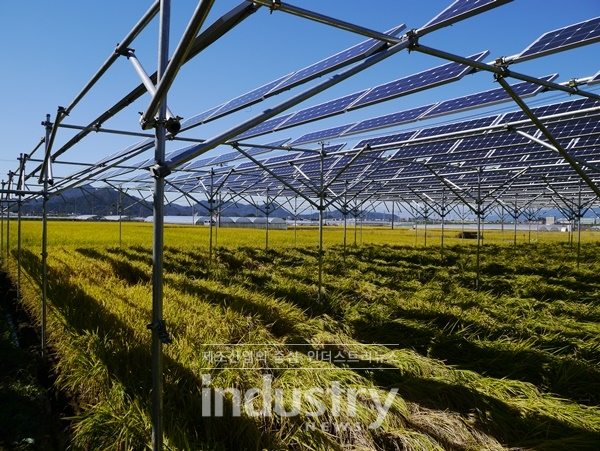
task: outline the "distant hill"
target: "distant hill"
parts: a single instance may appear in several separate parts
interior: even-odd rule
[[[98,188],[91,185],[84,186],[70,189],[48,200],[48,214],[61,216],[78,215],[96,215],[105,216],[118,214],[119,204],[123,215],[138,217],[152,216],[153,203],[151,198],[145,200],[136,192],[137,196],[132,192],[123,193],[113,188],[107,187]],[[263,205],[256,206],[245,204],[228,202],[221,207],[222,215],[233,216],[264,216],[259,209],[264,209]],[[187,216],[192,214],[192,206],[173,203],[165,204],[165,215],[174,216]],[[38,216],[42,214],[43,203],[40,199],[22,204],[22,215]],[[208,215],[208,202],[193,204],[194,214],[199,215]],[[285,218],[291,214],[280,208],[271,209],[270,216]],[[10,211],[16,211],[17,207],[13,206]]]

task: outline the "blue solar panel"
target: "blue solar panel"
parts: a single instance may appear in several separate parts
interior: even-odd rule
[[[540,37],[522,52],[518,56],[515,60],[522,61],[584,45],[600,41],[600,16],[596,18],[546,33]]]
[[[154,157],[151,158],[135,162],[131,164],[131,166],[140,169],[146,169],[153,165],[155,160]]]
[[[491,9],[511,1],[512,0],[457,0],[431,20],[418,31],[419,35],[444,27],[487,10]]]
[[[327,117],[344,112],[349,105],[367,90],[358,92],[317,105],[299,111],[293,114],[289,119],[277,126],[278,129],[282,129],[308,122]]]
[[[415,74],[372,88],[349,108],[351,110],[412,93],[450,82],[458,79],[470,72],[473,68],[454,62],[450,62],[434,68]],[[490,53],[485,51],[469,57],[468,60],[479,61]]]
[[[499,133],[490,133],[470,138],[465,138],[456,146],[455,151],[456,152],[475,149],[496,149],[504,147],[522,145],[530,143],[530,140],[516,133],[503,132]]]
[[[295,170],[292,166],[282,166],[284,167],[280,167],[271,169],[271,170],[276,176],[283,177],[287,177],[293,174],[294,174]]]
[[[305,134],[290,143],[290,145],[296,145],[308,143],[321,141],[333,138],[338,137],[346,130],[350,127],[354,126],[356,124],[347,124],[344,125]]]
[[[208,122],[258,102],[266,98],[311,80],[326,73],[352,63],[372,54],[386,46],[386,43],[375,39],[370,39],[298,71],[284,76],[231,100],[192,117],[182,122],[182,131],[202,123]],[[402,24],[385,32],[391,36],[395,36],[406,27]]]
[[[423,115],[423,118],[428,118],[475,108],[492,105],[510,100],[511,98],[503,87],[494,89],[441,102],[434,108]],[[543,87],[540,85],[528,82],[522,82],[514,85],[512,87],[516,94],[523,98],[532,96],[537,94]],[[543,77],[540,80],[551,81],[557,78],[558,74],[555,74]]]
[[[245,153],[251,156],[258,155],[264,153],[270,152],[272,151],[271,147],[276,148],[282,147],[285,143],[289,141],[289,138],[287,138],[264,144],[264,146],[247,149],[244,150]],[[244,154],[238,153],[238,158],[244,158]]]
[[[577,148],[594,147],[596,152],[600,153],[600,135],[596,135],[598,136],[593,136],[577,138],[573,144],[573,148]]]
[[[363,42],[309,66],[296,72],[271,91],[269,95],[279,93],[284,90],[289,89],[323,74],[337,69],[341,67],[352,63],[364,57],[372,54],[386,46],[386,43],[375,39],[370,39]],[[402,24],[384,33],[395,37],[406,27]]]
[[[209,117],[216,111],[222,107],[222,105],[219,105],[189,118],[181,122],[181,131],[183,131],[201,123]]]
[[[208,157],[210,158],[205,158],[195,161],[193,161],[182,167],[182,170],[190,170],[200,168],[206,166],[210,163],[210,161],[214,159],[214,157]]]
[[[492,125],[498,117],[497,115],[488,117],[465,121],[439,126],[422,129],[417,136],[419,138],[430,136],[442,135],[452,133],[484,127]]]
[[[98,166],[110,161],[126,155],[131,152],[136,150],[140,150],[146,147],[146,148],[154,144],[154,138],[148,138],[127,147],[120,151],[109,156],[104,158],[96,163]]]
[[[600,102],[592,99],[584,98],[533,108],[531,110],[534,115],[539,118],[555,114],[570,112],[577,112],[581,110],[591,108],[600,105]],[[514,112],[505,114],[502,120],[503,123],[509,123],[528,119],[526,115],[521,111]]]
[[[290,75],[285,76],[266,84],[247,93],[235,98],[224,104],[218,110],[213,112],[205,121],[206,122],[216,119],[230,113],[254,104],[262,100],[268,92],[286,80]]]
[[[415,135],[416,131],[410,131],[375,138],[371,138],[360,141],[354,148],[361,148],[367,145],[373,146],[407,141]]]
[[[229,152],[216,157],[213,157],[210,161],[209,165],[215,165],[220,164],[234,160],[237,158],[241,158],[239,152],[235,151],[233,152]]]
[[[267,159],[262,162],[265,166],[277,163],[286,162],[292,161],[293,160],[299,156],[301,154],[298,152],[294,152],[290,153],[287,153],[287,154],[269,158]]]
[[[435,104],[427,105],[407,110],[361,121],[345,131],[344,131],[343,135],[347,135],[394,126],[415,121],[422,117],[424,113],[431,109]]]
[[[256,136],[267,133],[271,132],[276,129],[278,125],[279,125],[295,113],[288,113],[288,114],[270,119],[244,132],[237,136],[230,141],[237,141],[246,138]]]
[[[552,136],[559,139],[576,137],[600,133],[600,122],[596,116],[595,118],[581,119],[574,121],[561,122],[560,124],[546,126]]]
[[[192,148],[196,147],[196,144],[192,144],[194,145],[187,146],[183,148],[175,150],[175,151],[169,153],[165,156],[165,160],[170,160],[176,157],[181,154],[185,153],[186,152]],[[154,162],[154,159],[150,160]]]

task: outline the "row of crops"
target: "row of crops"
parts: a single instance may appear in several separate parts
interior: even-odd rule
[[[165,346],[164,408],[166,448],[181,450],[346,450],[597,449],[600,445],[600,242],[593,232],[583,232],[581,251],[561,233],[519,234],[517,247],[510,232],[486,231],[477,269],[475,240],[464,240],[447,231],[443,253],[438,229],[428,231],[427,248],[419,231],[367,228],[345,234],[339,227],[325,229],[321,302],[317,301],[319,290],[317,231],[309,229],[270,231],[267,250],[265,231],[220,229],[213,239],[216,247],[209,253],[209,230],[202,227],[166,227],[164,257],[164,312],[171,343]],[[56,386],[71,399],[74,415],[68,420],[71,449],[138,450],[151,446],[151,335],[146,325],[151,321],[151,225],[123,224],[120,238],[117,224],[50,223],[48,255],[48,344],[57,372]],[[40,223],[24,222],[20,254],[22,302],[35,318],[40,318]],[[7,268],[14,281],[17,276],[17,247],[12,243]],[[478,290],[474,282],[480,272]]]

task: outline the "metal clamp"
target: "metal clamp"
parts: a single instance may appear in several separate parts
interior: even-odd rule
[[[147,325],[147,329],[149,329],[157,332],[158,337],[161,342],[165,344],[169,344],[172,343],[172,339],[169,334],[166,328],[166,324],[164,320],[160,320],[160,321],[152,323]]]

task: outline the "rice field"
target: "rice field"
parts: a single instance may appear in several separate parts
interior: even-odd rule
[[[175,450],[590,450],[600,449],[600,239],[594,232],[582,232],[580,249],[563,233],[518,231],[516,247],[512,230],[485,232],[478,271],[475,240],[459,239],[457,230],[446,230],[442,251],[440,229],[408,229],[327,227],[324,232],[323,273],[320,290],[318,236],[315,227],[295,230],[213,230],[211,253],[208,227],[165,226],[164,261],[164,315],[171,344],[165,344],[164,400],[165,448]],[[72,400],[74,414],[69,421],[69,449],[139,450],[151,448],[151,332],[151,224],[76,223],[48,223],[48,344],[57,373],[56,386]],[[36,319],[40,317],[41,223],[22,222],[21,301]],[[9,261],[3,263],[14,281],[17,276],[16,224],[12,223]]]

